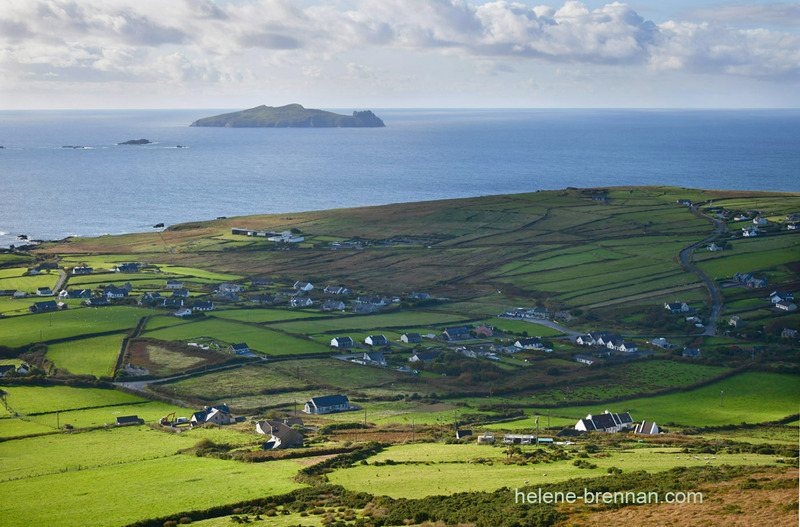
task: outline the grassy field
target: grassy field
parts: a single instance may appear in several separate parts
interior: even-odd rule
[[[24,291],[34,295],[35,301],[46,300],[35,296],[38,287],[55,287],[59,277],[58,273],[45,273],[45,274],[29,276],[11,275],[0,279],[0,289],[7,290],[11,290]]]
[[[20,414],[62,411],[84,408],[101,407],[118,404],[125,404],[147,402],[144,399],[114,390],[94,388],[78,388],[63,386],[38,387],[34,386],[9,386],[3,389],[8,393],[6,398],[7,404]]]
[[[4,524],[8,526],[27,526],[33,523],[65,526],[117,526],[143,519],[161,516],[186,510],[203,509],[218,505],[287,492],[301,486],[290,479],[301,466],[293,460],[256,464],[248,464],[189,456],[172,455],[164,458],[119,463],[115,462],[96,467],[4,482],[4,496],[11,499],[3,499]],[[36,503],[44,495],[48,496],[48,507],[30,507],[30,503]]]
[[[798,412],[797,402],[800,398],[800,385],[794,376],[756,372],[739,374],[703,387],[685,392],[646,398],[638,398],[600,406],[565,407],[551,410],[552,414],[577,419],[585,417],[589,413],[596,414],[608,409],[615,412],[630,412],[635,420],[645,419],[660,424],[675,423],[680,425],[705,426],[746,423],[758,423],[777,420]],[[514,427],[531,427],[530,423],[519,421],[514,423]],[[539,413],[547,414],[547,410],[539,409]],[[721,404],[720,393],[724,391]]]
[[[386,466],[374,466],[377,456],[367,459],[368,464],[334,471],[328,475],[330,482],[352,489],[367,489],[376,494],[398,498],[419,498],[431,495],[444,495],[472,491],[492,491],[505,487],[512,489],[567,480],[571,478],[601,476],[611,467],[617,467],[625,472],[644,469],[650,472],[666,471],[674,467],[705,466],[707,462],[701,457],[699,461],[686,454],[681,455],[681,449],[665,448],[621,450],[609,457],[593,458],[589,460],[598,467],[594,469],[577,469],[570,460],[530,465],[504,464],[493,451],[504,447],[481,446],[459,451],[460,445],[422,444],[391,447],[380,453],[381,459],[407,458],[415,463]],[[764,455],[717,454],[710,465],[776,465],[776,457]],[[468,462],[479,458],[496,460],[489,463]],[[487,455],[481,456],[480,449],[485,449]]]
[[[164,340],[197,341],[203,337],[213,339],[225,347],[231,343],[246,342],[251,349],[270,355],[279,355],[313,353],[319,353],[327,351],[327,346],[310,340],[295,338],[285,334],[267,329],[259,326],[208,317],[189,324],[185,324],[146,332],[142,336]]]
[[[71,373],[81,375],[85,374],[97,377],[112,375],[116,360],[120,350],[120,346],[124,336],[119,334],[76,340],[49,345],[46,358],[54,363],[56,368],[67,370]]]
[[[459,325],[465,321],[464,317],[442,313],[409,312],[360,316],[352,316],[308,321],[286,322],[271,324],[271,327],[292,333],[310,334],[315,333],[332,333],[362,330],[370,330],[382,328],[411,328],[421,326],[429,326],[447,324]]]
[[[0,319],[0,342],[11,347],[21,346],[31,343],[78,336],[84,334],[120,330],[134,327],[141,317],[152,314],[151,310],[122,306],[111,306],[100,308],[78,309],[18,317]]]
[[[265,323],[292,320],[300,318],[315,318],[329,316],[322,313],[311,313],[304,311],[290,310],[284,309],[252,308],[250,309],[235,309],[215,311],[211,313],[213,317],[236,321],[258,323]]]

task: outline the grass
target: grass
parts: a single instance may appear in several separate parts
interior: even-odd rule
[[[379,454],[384,459],[394,459],[395,452],[400,457],[417,457],[420,463],[385,466],[376,466],[372,464],[378,457],[367,459],[368,465],[360,465],[350,468],[337,470],[327,475],[331,483],[338,484],[351,489],[369,489],[373,494],[389,496],[396,499],[404,498],[411,499],[434,495],[449,495],[459,492],[482,491],[493,491],[505,487],[512,489],[568,480],[577,477],[603,476],[610,467],[617,467],[625,472],[639,470],[658,472],[681,466],[705,466],[705,460],[695,460],[693,456],[680,455],[681,450],[667,448],[653,449],[645,448],[618,452],[609,457],[589,459],[598,467],[594,469],[580,469],[572,465],[572,461],[562,461],[532,465],[504,464],[498,461],[491,463],[467,463],[471,456],[477,456],[478,451],[459,451],[457,447],[455,453],[446,450],[462,445],[421,444],[421,445],[390,447]],[[776,456],[748,454],[744,460],[741,454],[717,454],[711,465],[776,465]],[[408,448],[418,448],[418,454],[410,453]],[[487,452],[504,447],[485,447]],[[457,457],[463,454],[456,462],[446,461]]]
[[[466,319],[461,316],[442,313],[409,312],[362,316],[350,316],[309,321],[285,322],[270,325],[271,327],[292,333],[310,334],[315,333],[331,333],[361,330],[369,331],[381,328],[399,328],[463,323]]]
[[[124,335],[118,334],[70,341],[56,344],[52,344],[48,346],[46,358],[54,363],[56,368],[63,369],[77,375],[93,375],[97,377],[113,375],[112,374]]]
[[[63,386],[38,387],[34,386],[9,386],[3,389],[9,394],[6,398],[7,404],[20,414],[62,411],[84,408],[101,407],[119,404],[127,404],[144,402],[147,400],[115,390],[94,388],[78,388]]]
[[[114,331],[133,328],[143,316],[152,314],[151,310],[122,306],[110,306],[99,308],[77,309],[19,317],[0,319],[0,342],[10,347],[17,347],[31,343],[79,336],[92,333]]]
[[[164,340],[178,340],[188,342],[193,342],[205,337],[217,340],[220,344],[226,347],[229,343],[246,342],[251,349],[270,355],[279,355],[313,353],[323,353],[327,351],[328,347],[310,340],[295,338],[285,334],[267,329],[263,327],[208,317],[189,324],[185,324],[146,332],[142,336]]]
[[[188,510],[201,509],[271,495],[286,493],[302,486],[290,480],[300,467],[298,463],[292,460],[255,464],[248,464],[191,456],[173,455],[165,458],[110,464],[103,466],[5,482],[3,495],[14,499],[3,499],[4,525],[12,527],[36,524],[64,526],[116,526]],[[30,507],[37,502],[47,494],[47,507]]]
[[[12,290],[25,291],[32,294],[36,293],[38,287],[55,287],[59,277],[58,273],[45,274],[29,276],[20,276],[8,277],[0,279],[0,289],[7,290]],[[42,298],[36,297],[35,301],[42,300],[47,300],[47,298]]]
[[[302,311],[281,309],[250,308],[252,309],[236,309],[215,311],[211,313],[213,317],[236,321],[258,323],[265,323],[297,319],[300,318],[315,318],[327,316],[321,313],[311,313]]]
[[[553,414],[578,419],[590,413],[596,414],[607,409],[616,412],[630,412],[635,420],[645,419],[660,424],[674,423],[691,426],[711,426],[746,423],[758,423],[777,420],[797,412],[797,402],[800,398],[800,387],[795,376],[758,372],[750,372],[736,375],[697,389],[667,395],[632,399],[612,404],[593,406],[565,407],[551,410]],[[724,391],[722,405],[720,405],[720,391]],[[542,413],[548,410],[538,410]]]

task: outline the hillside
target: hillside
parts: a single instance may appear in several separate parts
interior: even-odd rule
[[[385,127],[383,121],[370,111],[356,111],[350,116],[314,109],[307,109],[298,104],[291,104],[281,107],[261,106],[241,111],[203,118],[194,122],[189,126],[198,127],[267,127],[271,128],[304,127]]]

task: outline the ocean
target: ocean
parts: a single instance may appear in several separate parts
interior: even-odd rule
[[[229,110],[0,111],[0,172],[2,179],[0,218],[0,246],[22,243],[17,235],[46,240],[154,230],[153,225],[254,214],[281,213],[579,187],[630,185],[669,185],[698,188],[800,192],[800,110],[489,110],[373,109],[387,128],[317,129],[237,129],[188,127],[194,120]],[[148,145],[116,145],[140,137],[154,142]]]

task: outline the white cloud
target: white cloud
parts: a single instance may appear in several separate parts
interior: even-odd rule
[[[756,22],[787,26],[800,20],[798,4],[723,5],[717,10],[694,10],[689,21],[669,21],[658,25],[645,19],[628,5],[616,2],[591,10],[579,1],[568,1],[560,6],[531,6],[505,1],[472,3],[461,0],[364,0],[351,10],[323,2],[303,8],[287,0],[255,0],[235,3],[210,0],[116,0],[112,2],[90,2],[86,0],[6,0],[0,15],[0,65],[18,86],[32,78],[81,80],[82,70],[87,81],[98,82],[111,75],[117,80],[171,84],[197,83],[218,84],[277,82],[276,73],[327,83],[337,74],[343,79],[376,78],[394,74],[396,79],[425,79],[428,85],[439,83],[445,91],[450,80],[445,74],[424,69],[443,60],[471,61],[473,74],[489,77],[511,75],[543,65],[622,67],[645,75],[661,71],[714,74],[795,82],[800,74],[800,35],[752,25]],[[405,72],[385,65],[400,53],[420,59],[404,61]],[[729,22],[750,19],[750,26],[737,26]],[[338,69],[325,67],[328,62],[340,62]]]

